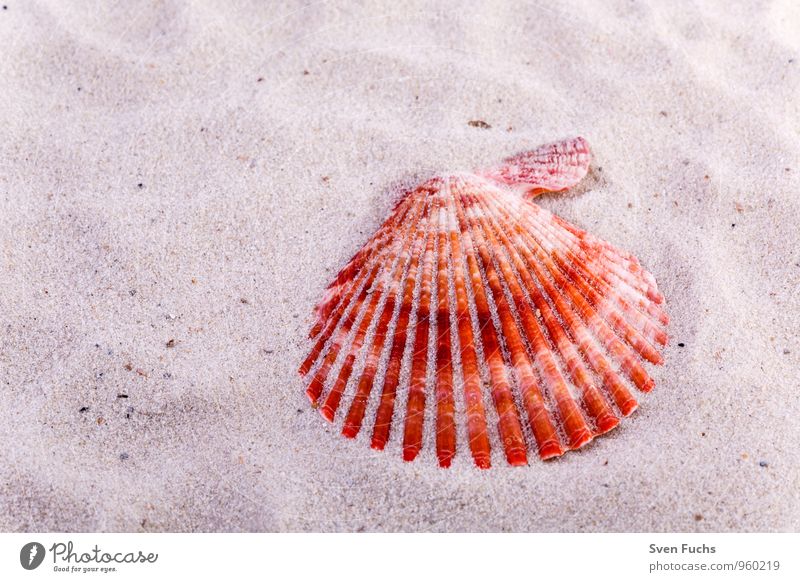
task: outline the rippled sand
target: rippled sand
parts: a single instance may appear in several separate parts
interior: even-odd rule
[[[800,359],[800,138],[800,11],[788,0],[749,10],[722,2],[669,8],[660,3],[590,2],[512,8],[508,5],[395,3],[381,9],[321,2],[272,6],[238,1],[225,10],[209,2],[8,2],[0,17],[0,437],[0,530],[208,531],[250,530],[779,531],[800,529],[800,481],[798,372]],[[596,156],[590,181],[575,193],[544,198],[543,206],[636,255],[656,277],[672,319],[665,366],[651,369],[658,386],[614,433],[556,461],[509,469],[496,449],[495,469],[480,473],[463,450],[450,470],[439,470],[429,446],[412,465],[401,462],[397,440],[383,454],[342,438],[309,407],[295,371],[306,350],[311,310],[331,276],[387,216],[399,189],[438,171],[482,167],[528,147],[578,133],[588,139]]]

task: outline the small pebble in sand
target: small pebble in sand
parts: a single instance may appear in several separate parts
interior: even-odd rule
[[[84,413],[88,411],[90,407],[84,406],[79,409],[80,414],[81,413]]]
[[[99,417],[96,419],[96,423],[99,425],[103,425],[105,423],[105,419],[103,417]]]
[[[765,461],[760,461],[759,464],[760,467],[765,468],[769,466],[769,463]]]
[[[484,129],[490,129],[491,125],[486,122],[482,120],[470,120],[468,123],[469,126]]]
[[[119,455],[119,459],[122,461],[124,461],[128,459],[129,458],[129,454],[124,452]]]
[[[143,183],[138,183],[137,185],[139,189],[143,189],[144,187]]]
[[[699,513],[694,515],[694,520],[698,522],[703,520],[703,516]]]
[[[677,344],[679,348],[680,347],[685,347],[685,343],[681,342]]]
[[[128,371],[132,371],[133,369],[133,367],[131,363],[127,363],[124,365],[124,369]]]
[[[168,348],[172,348],[174,347],[176,343],[174,339],[171,339],[166,342],[166,347]]]

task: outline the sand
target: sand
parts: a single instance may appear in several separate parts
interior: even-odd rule
[[[381,6],[336,3],[186,2],[6,1],[0,17],[0,455],[0,529],[6,531],[795,531],[800,529],[799,401],[800,337],[800,138],[800,10],[788,0],[766,4],[585,2],[515,4],[395,2]],[[658,280],[672,318],[665,366],[650,369],[658,384],[636,413],[610,435],[556,461],[510,469],[497,454],[493,470],[481,472],[461,453],[450,470],[439,470],[429,447],[413,465],[401,462],[396,442],[384,453],[342,438],[309,407],[295,370],[307,350],[311,310],[330,278],[388,215],[400,188],[439,171],[478,168],[540,143],[576,134],[588,138],[595,155],[591,178],[576,193],[542,198],[543,206],[638,256]],[[469,120],[484,120],[491,128],[472,127]]]

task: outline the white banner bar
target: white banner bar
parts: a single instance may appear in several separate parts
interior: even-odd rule
[[[257,580],[392,581],[409,582],[441,576],[461,580],[579,580],[698,580],[800,580],[800,534],[785,534],[0,534],[0,580],[144,580],[150,581],[200,579]]]

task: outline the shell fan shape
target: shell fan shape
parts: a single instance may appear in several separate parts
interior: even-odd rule
[[[384,224],[338,273],[315,310],[316,320],[309,335],[313,346],[298,372],[307,380],[307,397],[326,419],[343,418],[342,433],[351,438],[368,429],[372,448],[383,450],[390,438],[402,439],[403,459],[413,461],[424,445],[435,447],[439,465],[449,467],[458,449],[469,451],[477,467],[490,468],[493,447],[502,449],[509,465],[524,465],[533,450],[544,460],[581,447],[614,427],[637,408],[634,390],[648,392],[655,386],[643,363],[661,364],[668,320],[654,279],[633,256],[593,236],[533,203],[532,198],[540,193],[564,191],[584,178],[592,158],[585,139],[575,138],[519,154],[488,171],[432,178],[404,195]]]

